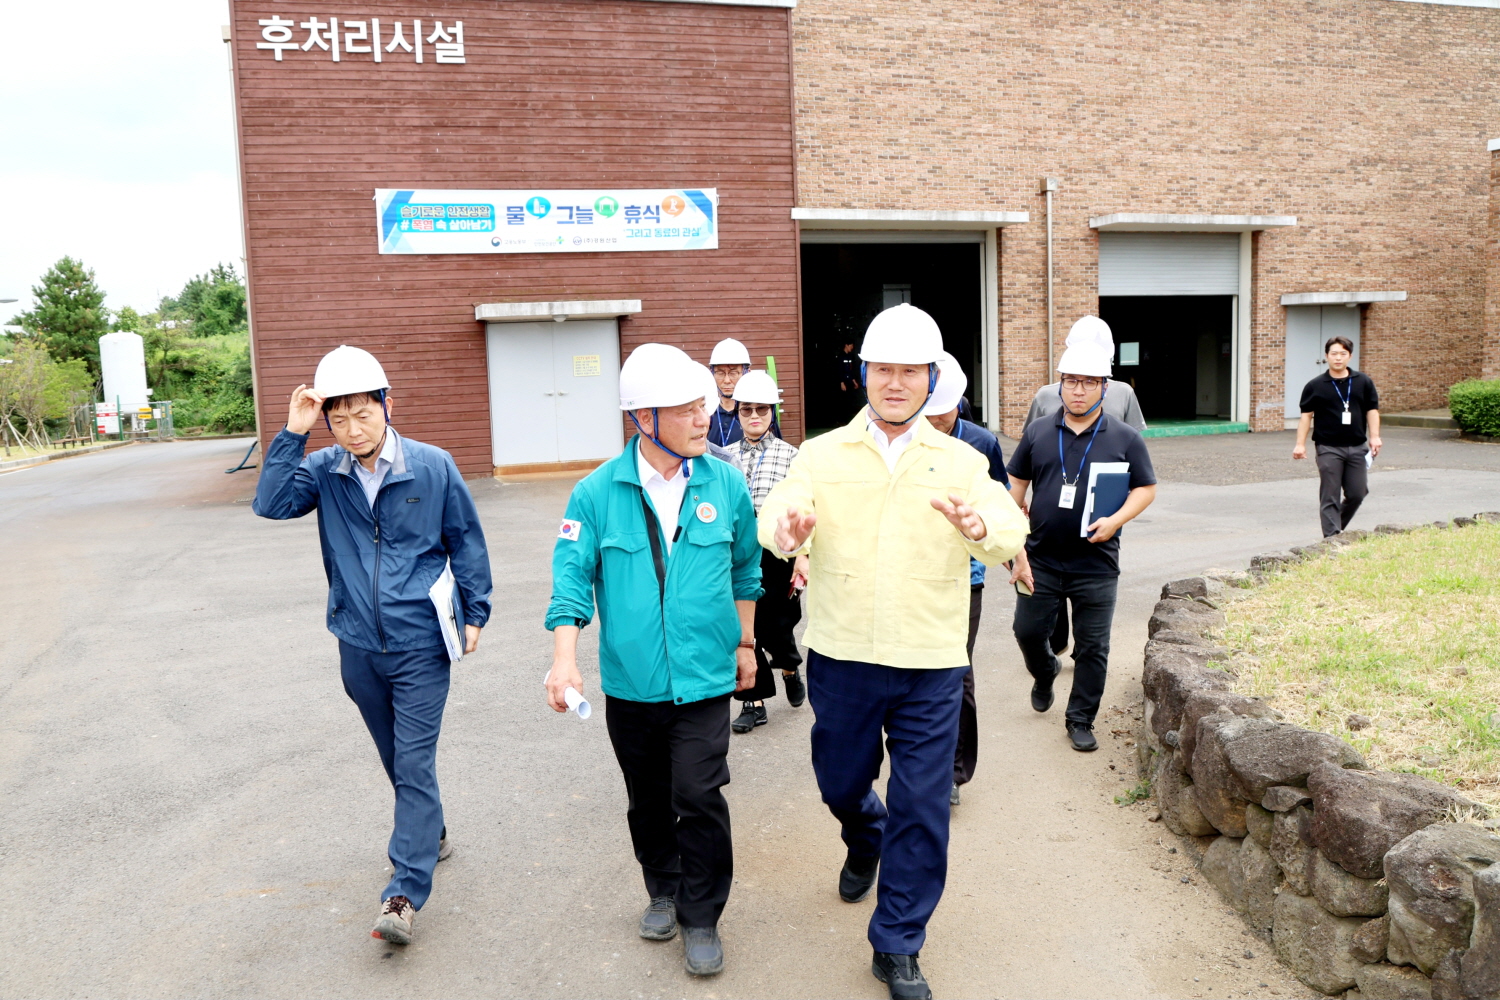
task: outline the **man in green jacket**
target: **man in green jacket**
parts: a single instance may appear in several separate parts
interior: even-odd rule
[[[729,697],[756,682],[754,608],[761,591],[756,515],[740,470],[707,455],[706,370],[677,348],[649,343],[634,350],[620,370],[621,405],[640,432],[619,456],[602,465],[574,488],[554,546],[552,595],[545,626],[554,633],[554,660],[545,685],[552,709],[566,712],[566,689],[585,689],[575,658],[579,633],[597,611],[600,622],[599,658],[607,727],[628,790],[628,825],[650,900],[638,926],[641,938],[671,940],[682,926],[687,972],[712,976],[723,969],[723,951],[716,927],[731,888],[733,872],[729,810],[721,789],[728,781]]]

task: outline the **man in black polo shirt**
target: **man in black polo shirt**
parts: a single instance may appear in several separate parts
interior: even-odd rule
[[[1376,387],[1368,375],[1348,368],[1352,355],[1352,341],[1342,336],[1334,336],[1324,344],[1328,370],[1307,383],[1301,395],[1299,424],[1292,458],[1300,460],[1306,457],[1306,441],[1310,428],[1315,444],[1320,477],[1321,522],[1324,538],[1346,529],[1368,492],[1367,466],[1381,451],[1379,402]]]
[[[1054,704],[1053,683],[1062,668],[1049,642],[1063,600],[1072,602],[1075,674],[1064,723],[1074,750],[1091,751],[1098,747],[1092,730],[1105,685],[1118,575],[1118,531],[1154,501],[1156,481],[1149,454],[1139,431],[1103,413],[1102,404],[1112,356],[1095,345],[1079,345],[1066,349],[1058,365],[1063,406],[1053,418],[1035,420],[1025,429],[1008,467],[1012,497],[1025,510],[1027,488],[1032,488],[1029,510],[1031,532],[1024,553],[1017,557],[1011,580],[1019,583],[1013,630],[1033,680],[1031,707],[1043,713]],[[1104,517],[1093,511],[1117,505]]]

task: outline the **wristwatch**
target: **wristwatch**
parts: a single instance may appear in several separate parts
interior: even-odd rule
[[[742,640],[738,644],[738,648],[743,648],[754,649],[756,644],[754,640]]]

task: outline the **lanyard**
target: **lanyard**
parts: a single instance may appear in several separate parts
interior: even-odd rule
[[[1093,443],[1099,429],[1105,418],[1102,412],[1095,422],[1094,428],[1081,460],[1078,472],[1075,476],[1073,482],[1069,483],[1066,474],[1066,463],[1063,440],[1063,426],[1059,423],[1058,432],[1058,443],[1060,463],[1062,467],[1063,484],[1067,486],[1074,485],[1079,481]]]
[[[1350,409],[1350,402],[1352,394],[1352,373],[1345,379],[1348,392],[1340,390],[1339,385],[1339,380],[1334,378],[1330,374],[1330,379],[1335,389],[1336,393],[1342,401],[1344,410],[1347,411]]]
[[[724,428],[723,423],[723,407],[716,407],[715,418],[718,435],[720,439],[719,443],[725,446],[729,443],[727,439],[727,433]],[[737,420],[737,412],[731,419],[731,426],[733,426],[733,422]]]

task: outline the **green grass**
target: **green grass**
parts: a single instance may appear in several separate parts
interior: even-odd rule
[[[1500,526],[1485,524],[1461,529],[1425,528],[1406,534],[1373,537],[1338,553],[1288,568],[1228,606],[1227,642],[1254,658],[1236,685],[1243,691],[1265,697],[1293,723],[1344,737],[1376,767],[1418,773],[1455,786],[1476,800],[1500,806]],[[1373,720],[1369,727],[1351,731],[1347,719],[1356,712]]]

